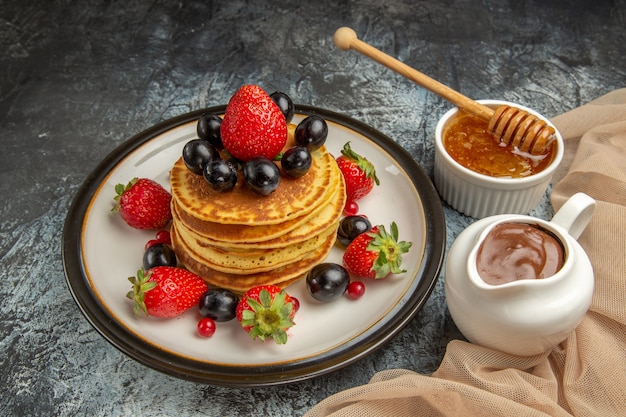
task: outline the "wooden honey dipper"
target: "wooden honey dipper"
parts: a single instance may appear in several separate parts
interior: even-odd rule
[[[546,153],[548,146],[555,137],[555,130],[543,120],[521,109],[506,105],[500,106],[495,110],[467,97],[364,42],[358,39],[357,35],[353,29],[346,27],[341,27],[334,33],[334,43],[341,50],[353,49],[453,103],[459,107],[471,113],[488,122],[488,130],[495,139],[509,146],[516,147],[520,150],[535,155]]]

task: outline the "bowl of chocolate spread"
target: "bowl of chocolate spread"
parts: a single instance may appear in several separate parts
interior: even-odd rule
[[[480,244],[476,256],[476,265],[478,273],[482,280],[491,285],[497,285],[524,279],[543,279],[555,275],[561,268],[564,262],[564,248],[560,238],[552,232],[535,223],[531,223],[515,221],[503,221],[492,227]]]
[[[590,221],[596,202],[586,194],[578,193],[570,198],[549,222],[526,215],[495,215],[477,221],[462,232],[455,241],[449,251],[446,265],[445,292],[450,313],[458,328],[470,342],[521,356],[529,356],[543,353],[564,340],[577,327],[589,308],[594,286],[593,268],[584,250],[576,240]]]

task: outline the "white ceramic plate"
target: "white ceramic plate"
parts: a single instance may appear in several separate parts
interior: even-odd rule
[[[133,137],[109,155],[86,180],[74,199],[65,223],[63,256],[68,285],[76,301],[86,317],[105,338],[127,355],[155,369],[185,379],[220,385],[253,386],[289,383],[324,374],[354,362],[383,345],[399,332],[419,311],[431,292],[440,272],[445,245],[445,224],[440,199],[428,177],[409,155],[392,140],[364,124],[332,112],[308,106],[298,106],[293,124],[313,113],[323,116],[330,126],[326,146],[333,155],[338,156],[343,145],[350,140],[353,149],[374,162],[381,184],[359,202],[360,212],[366,214],[373,224],[389,225],[393,220],[398,224],[401,240],[411,241],[413,245],[403,262],[406,273],[377,281],[366,280],[366,294],[356,302],[345,298],[325,304],[314,301],[308,294],[303,280],[291,285],[286,291],[299,299],[301,306],[285,345],[252,340],[235,320],[218,324],[217,333],[209,339],[196,336],[197,313],[194,308],[181,316],[170,320],[134,318],[132,304],[124,295],[131,288],[127,278],[135,273],[140,266],[145,243],[154,236],[154,232],[132,230],[118,216],[111,213],[115,185],[137,177],[152,178],[168,188],[169,171],[186,142],[196,137],[196,120],[203,111],[223,115],[224,105],[191,113],[169,120]],[[336,246],[326,261],[341,263],[342,248]]]

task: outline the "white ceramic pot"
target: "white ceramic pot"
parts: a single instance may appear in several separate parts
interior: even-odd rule
[[[459,110],[455,107],[443,115],[436,126],[435,137],[435,150],[434,181],[440,195],[451,206],[457,210],[471,217],[480,218],[498,214],[527,214],[538,205],[546,190],[555,171],[563,158],[564,146],[562,137],[555,126],[556,136],[556,152],[550,165],[540,172],[523,178],[497,178],[475,172],[463,166],[457,162],[447,153],[443,143],[443,131],[446,124]],[[496,100],[477,100],[490,107],[496,108],[502,105],[510,105],[526,111],[544,120],[553,127],[548,119],[531,109],[511,102]]]
[[[446,264],[445,291],[449,311],[458,328],[470,342],[520,356],[530,356],[545,352],[564,340],[578,325],[590,306],[594,285],[594,275],[590,260],[576,239],[584,229],[590,219],[596,202],[585,194],[580,193],[571,197],[550,222],[524,215],[497,215],[480,220],[465,229],[454,242],[449,252]],[[485,237],[495,226],[505,222],[516,222],[536,225],[552,233],[562,244],[564,251],[564,262],[560,270],[553,276],[540,279],[525,279],[497,285],[488,284],[480,277],[476,265],[476,260],[478,249]]]

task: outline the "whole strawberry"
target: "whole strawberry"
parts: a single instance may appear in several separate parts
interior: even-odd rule
[[[231,98],[227,106],[220,130],[223,145],[232,156],[243,161],[247,161],[254,157],[262,156],[271,160],[281,152],[287,140],[287,125],[285,117],[278,106],[264,90],[255,85],[244,85]]]
[[[293,318],[295,314],[294,301],[285,291],[278,287],[273,285],[262,285],[251,288],[241,297],[236,310],[236,317],[248,334],[254,339],[258,338],[263,341],[267,338],[273,338],[276,344],[285,344],[287,341],[287,335],[286,330],[294,325]]]
[[[113,199],[118,203],[111,210],[113,213],[118,212],[124,221],[130,226],[137,229],[154,230],[163,228],[172,218],[170,204],[172,196],[168,191],[155,181],[145,178],[134,178],[126,185],[118,183],[115,187],[116,195]]]
[[[352,150],[350,146],[350,142],[347,142],[342,149],[341,154],[336,160],[345,180],[346,186],[347,202],[354,201],[362,198],[366,195],[370,193],[374,186],[374,184],[379,185],[379,180],[376,175],[375,169],[372,163]]]
[[[201,296],[208,290],[208,286],[202,278],[182,268],[167,266],[157,266],[146,272],[142,269],[138,270],[137,276],[128,278],[134,287],[127,293],[126,297],[134,301],[133,311],[137,317],[145,317],[152,316],[162,318],[169,318],[177,316],[192,307],[198,305]]]
[[[380,279],[385,277],[391,273],[398,274],[406,271],[400,268],[402,261],[402,255],[408,252],[413,243],[404,241],[398,242],[398,228],[395,222],[392,222],[389,234],[382,225],[374,226],[370,232],[363,233],[357,236],[348,246],[343,255],[343,266],[352,274],[359,277]]]

